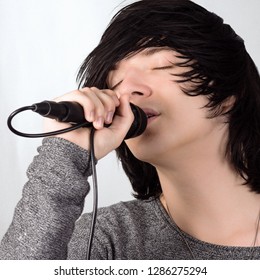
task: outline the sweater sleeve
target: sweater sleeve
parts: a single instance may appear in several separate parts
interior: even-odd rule
[[[67,248],[75,226],[75,223],[81,214],[84,206],[84,200],[89,190],[89,185],[86,178],[91,175],[90,164],[89,165],[90,157],[87,151],[72,143],[61,138],[44,138],[42,146],[37,149],[39,153],[34,159],[27,171],[28,181],[24,187],[22,197],[16,207],[12,223],[2,240],[0,247],[0,259],[67,259]]]

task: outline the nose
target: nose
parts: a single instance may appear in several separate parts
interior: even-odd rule
[[[143,98],[148,97],[152,94],[152,90],[149,84],[148,80],[145,76],[145,74],[143,74],[139,71],[132,71],[127,73],[122,81],[118,87],[117,91],[118,91],[119,96],[127,94],[130,96],[130,101],[141,97]]]

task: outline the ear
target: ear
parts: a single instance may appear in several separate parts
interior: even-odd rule
[[[231,96],[230,96],[223,102],[221,106],[222,108],[223,113],[226,113],[231,110],[236,100],[235,96],[233,95]]]

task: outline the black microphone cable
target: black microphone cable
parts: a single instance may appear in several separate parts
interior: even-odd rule
[[[22,107],[12,112],[8,117],[7,124],[10,130],[17,135],[24,137],[31,138],[36,138],[54,136],[63,133],[69,132],[82,127],[91,127],[90,138],[90,159],[92,170],[93,194],[93,206],[91,224],[86,256],[86,260],[90,260],[91,256],[91,251],[93,240],[96,221],[98,205],[98,187],[96,167],[95,160],[94,139],[95,129],[91,123],[87,122],[84,118],[84,113],[82,107],[78,103],[66,102],[62,102],[58,103],[51,101],[46,101],[34,104],[30,106]],[[49,132],[32,134],[30,133],[24,133],[17,130],[12,126],[12,121],[15,116],[20,113],[27,110],[31,110],[40,114],[43,116],[55,119],[62,122],[69,122],[74,123],[70,127],[63,129]],[[146,128],[147,124],[147,118],[145,113],[138,107],[130,103],[131,108],[135,118],[125,138],[126,139],[138,136],[143,133]]]
[[[94,128],[91,129],[90,138],[90,152],[91,162],[92,172],[93,192],[93,205],[92,214],[91,225],[88,243],[86,258],[88,260],[90,260],[93,240],[95,227],[97,214],[98,204],[98,186],[96,169],[95,160],[94,140],[94,136],[95,130]]]
[[[37,138],[53,136],[64,133],[69,132],[82,127],[90,125],[88,124],[90,123],[86,121],[84,122],[74,124],[70,127],[63,129],[55,131],[48,132],[42,133],[36,133],[34,134],[21,132],[15,129],[12,125],[12,121],[15,116],[20,113],[24,111],[31,110],[35,112],[35,109],[36,107],[34,103],[33,105],[29,106],[22,107],[12,112],[9,116],[7,122],[8,128],[15,134],[22,137],[31,138]]]

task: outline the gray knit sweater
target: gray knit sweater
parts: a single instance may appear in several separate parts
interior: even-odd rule
[[[86,179],[91,173],[89,165],[89,154],[84,150],[70,142],[59,138],[47,138],[43,140],[43,145],[38,149],[39,153],[34,159],[28,170],[27,174],[29,179],[24,188],[22,198],[16,208],[13,220],[1,243],[0,254],[0,259],[85,259],[91,219],[90,213],[81,215],[84,204],[84,199],[90,189]],[[154,198],[147,201],[135,200],[116,204],[109,207],[99,209],[96,225],[95,235],[92,250],[92,259],[192,259],[192,255],[183,239],[186,241],[197,259],[260,259],[260,248],[236,247],[221,246],[207,243],[196,239],[183,232],[181,236],[177,229],[176,225],[172,222],[158,199]]]

